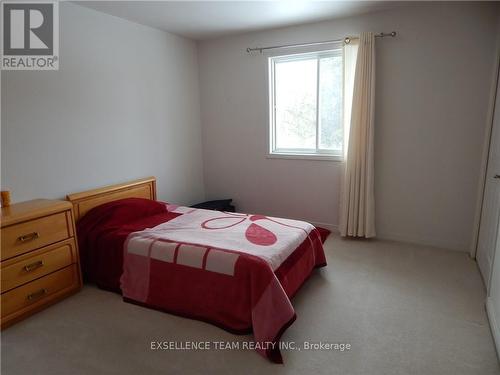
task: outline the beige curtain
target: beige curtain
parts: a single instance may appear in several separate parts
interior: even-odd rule
[[[375,237],[374,173],[374,117],[375,73],[375,42],[374,33],[361,33],[357,54],[351,112],[347,154],[341,201],[340,232],[342,236],[369,237]]]

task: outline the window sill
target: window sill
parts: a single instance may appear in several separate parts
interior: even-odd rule
[[[311,154],[299,154],[293,153],[295,154],[287,153],[268,153],[265,158],[272,159],[278,159],[313,160],[325,161],[338,162],[343,162],[344,160],[342,156],[331,155]]]

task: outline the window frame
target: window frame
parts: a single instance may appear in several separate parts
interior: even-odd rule
[[[341,46],[330,49],[310,52],[304,52],[285,55],[268,56],[268,68],[269,88],[268,92],[269,100],[268,149],[267,158],[301,159],[323,160],[334,161],[344,161],[345,139],[345,133],[343,136],[342,147],[341,151],[337,150],[321,149],[319,146],[319,141],[320,121],[319,117],[320,109],[319,105],[320,99],[319,95],[320,65],[320,58],[342,56],[342,72],[345,68],[344,63],[344,52]],[[275,67],[277,62],[296,61],[312,59],[316,59],[317,64],[316,87],[316,149],[310,149],[276,148],[276,86]],[[342,114],[341,123],[343,128],[344,116],[344,77],[342,77]]]

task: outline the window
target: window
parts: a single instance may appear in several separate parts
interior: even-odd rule
[[[275,57],[269,58],[270,80],[270,156],[314,158],[342,160],[344,145],[343,104],[343,56],[342,49]]]

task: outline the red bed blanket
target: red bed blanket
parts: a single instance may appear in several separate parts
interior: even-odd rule
[[[121,274],[121,291],[125,300],[176,314],[209,322],[236,333],[253,333],[257,351],[274,362],[282,363],[278,343],[281,335],[296,317],[290,299],[315,268],[326,265],[320,232],[308,223],[256,215],[226,213],[166,205],[161,203],[136,199],[129,199],[104,205],[93,210],[80,221],[78,227],[84,272],[87,278],[107,288],[116,289],[116,275]],[[105,258],[113,253],[112,262],[120,262],[120,271],[114,265],[112,277],[102,277],[110,260]],[[122,251],[110,252],[110,248],[118,248]]]

